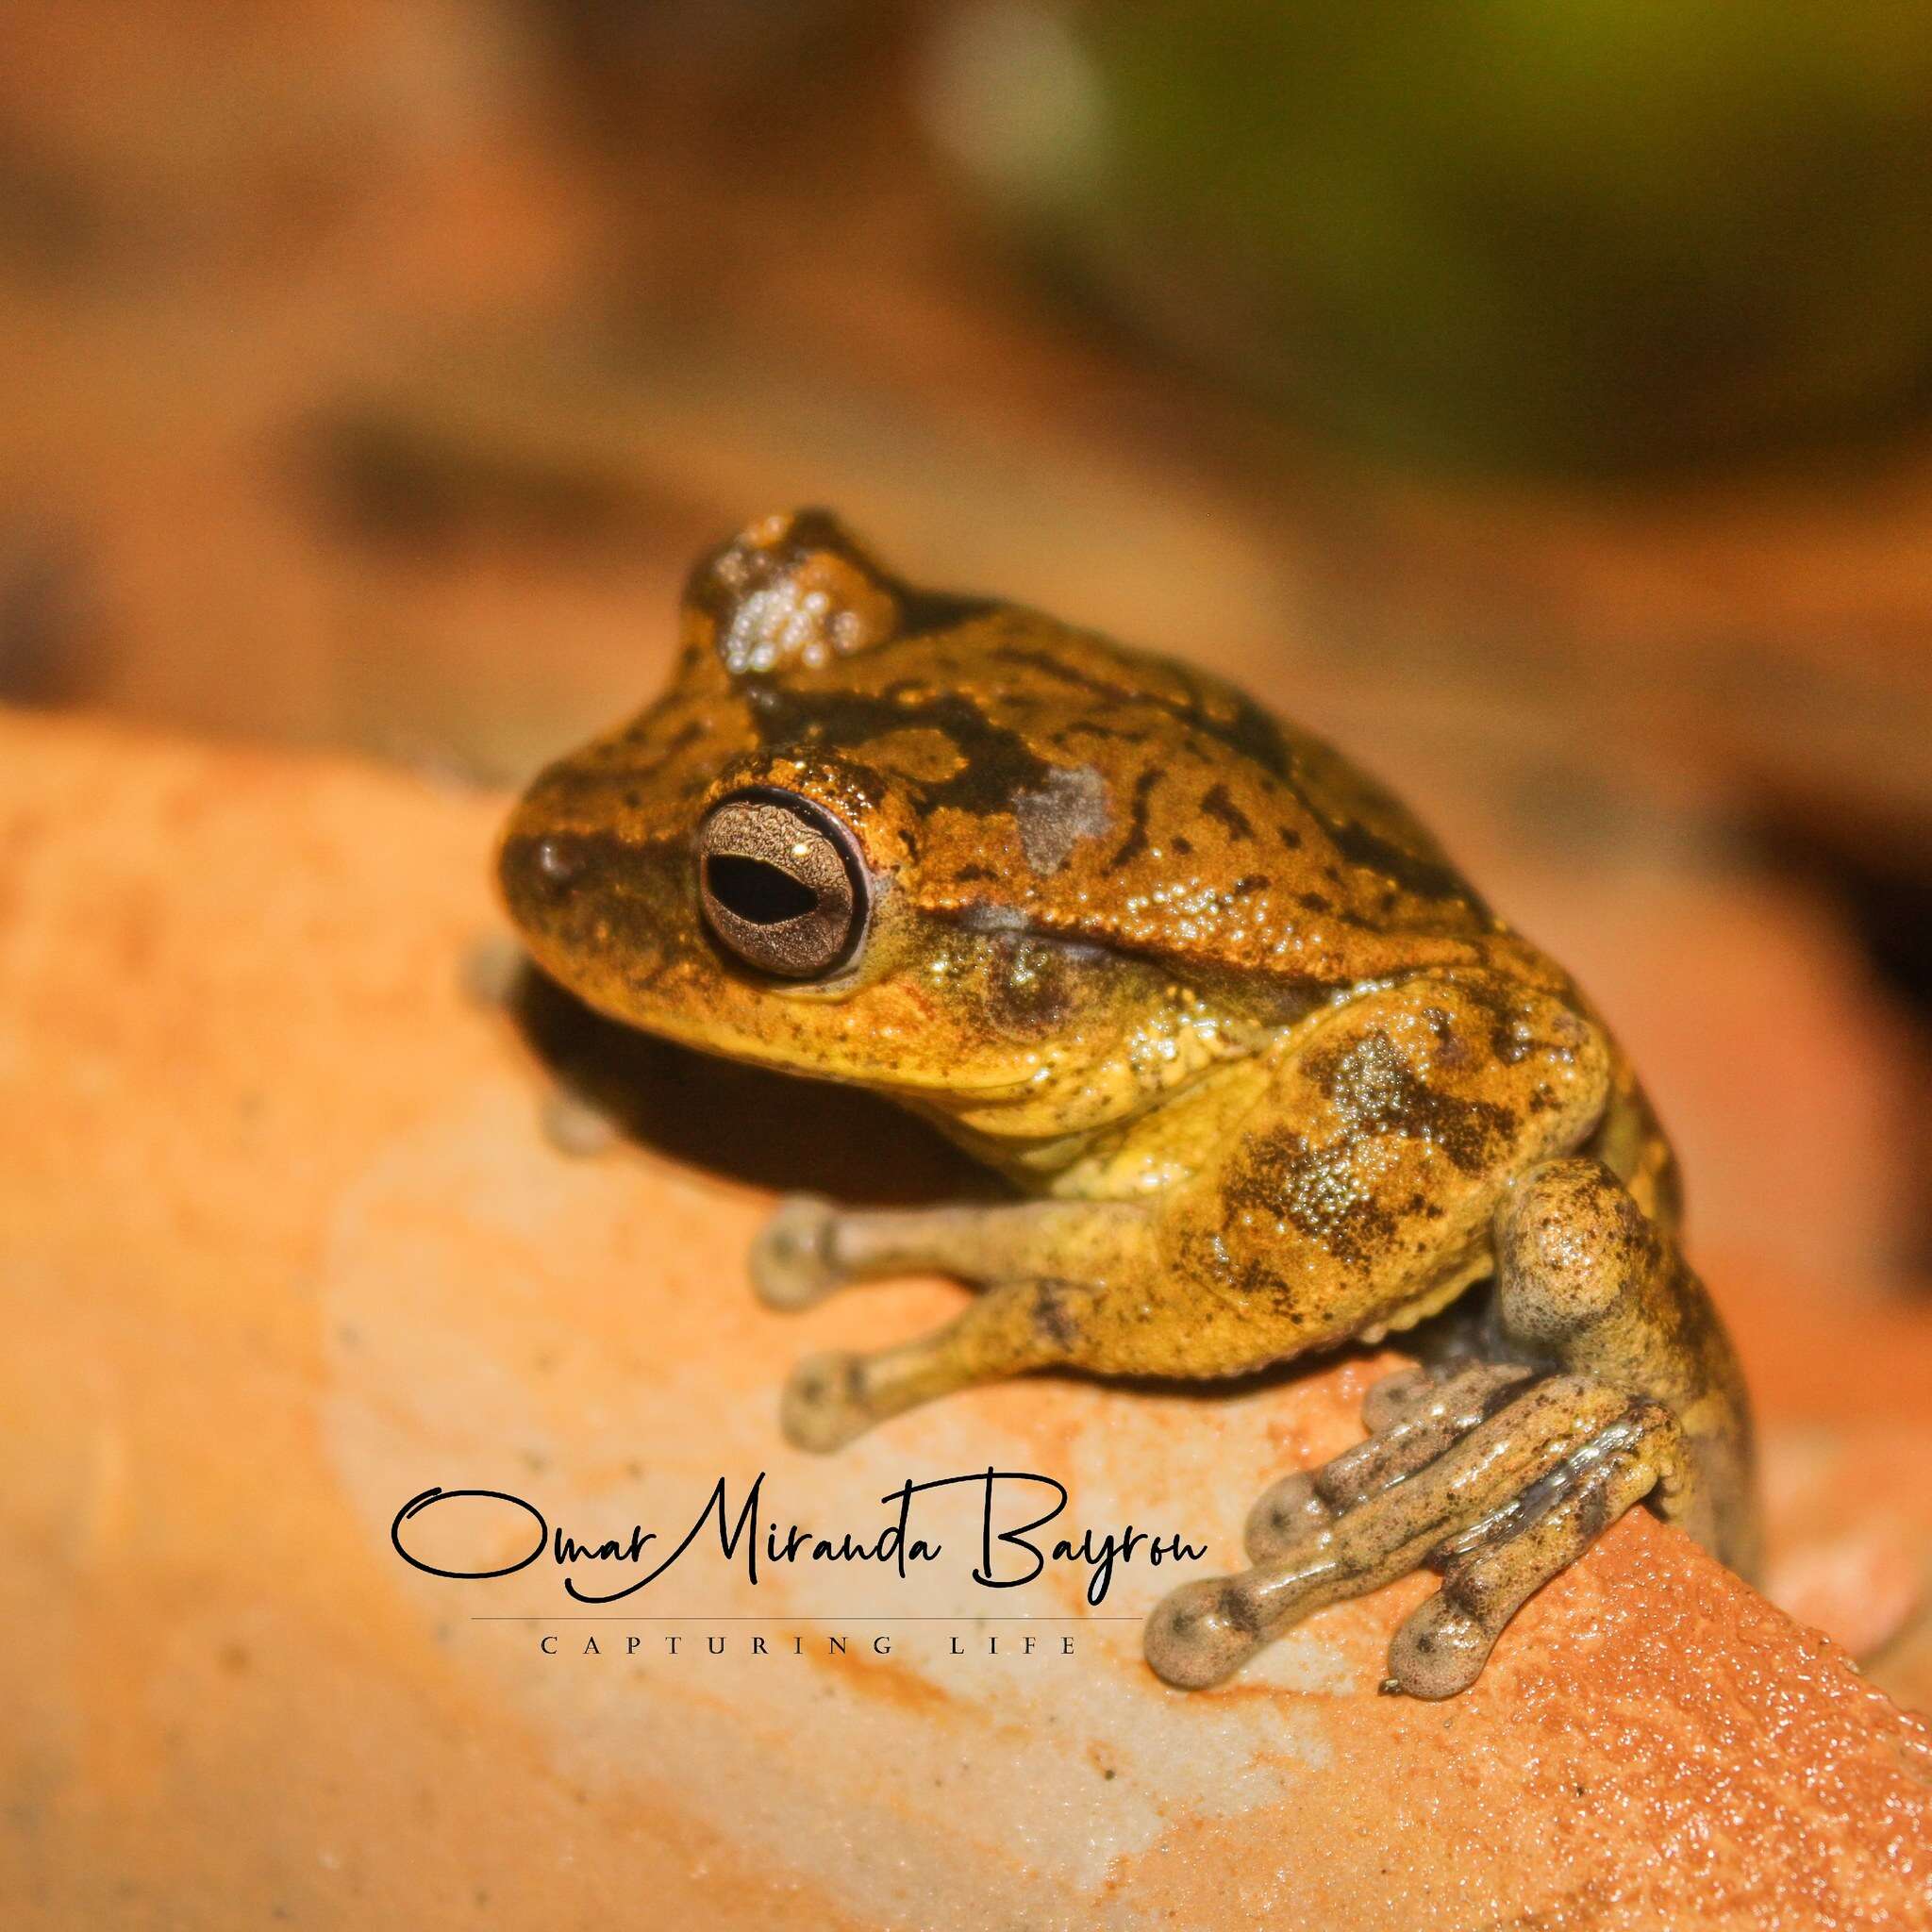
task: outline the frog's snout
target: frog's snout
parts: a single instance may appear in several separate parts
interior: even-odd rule
[[[596,823],[560,825],[545,799],[526,798],[512,813],[497,845],[496,870],[501,899],[522,940],[545,971],[578,991],[602,977],[626,978],[675,945],[690,922],[687,853],[678,842],[634,843]],[[608,974],[614,962],[625,971]]]

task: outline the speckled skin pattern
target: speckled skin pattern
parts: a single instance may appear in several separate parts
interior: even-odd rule
[[[1005,604],[916,591],[876,564],[828,515],[765,519],[703,559],[691,580],[672,689],[633,721],[547,768],[520,801],[501,842],[500,879],[513,918],[544,970],[619,1020],[714,1053],[871,1088],[924,1114],[1024,1191],[1016,1203],[858,1212],[800,1196],[782,1204],[753,1254],[754,1281],[769,1303],[795,1307],[853,1280],[938,1269],[982,1291],[953,1324],[898,1347],[802,1362],[783,1398],[784,1431],[798,1445],[829,1451],[896,1412],[964,1386],[1058,1364],[1108,1374],[1225,1378],[1349,1339],[1375,1341],[1491,1284],[1469,1350],[1374,1391],[1362,1445],[1265,1493],[1248,1522],[1248,1571],[1176,1590],[1149,1619],[1147,1657],[1175,1685],[1212,1684],[1309,1610],[1430,1564],[1444,1579],[1391,1645],[1391,1687],[1442,1697],[1473,1682],[1514,1609],[1629,1507],[1644,1499],[1737,1568],[1756,1561],[1748,1409],[1730,1343],[1674,1238],[1679,1211],[1673,1156],[1624,1058],[1568,975],[1494,916],[1401,804],[1329,749],[1210,677]]]

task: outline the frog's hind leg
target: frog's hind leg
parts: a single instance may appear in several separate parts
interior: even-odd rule
[[[1473,1681],[1513,1612],[1632,1505],[1645,1498],[1730,1561],[1748,1566],[1753,1551],[1747,1420],[1734,1359],[1696,1279],[1608,1170],[1587,1158],[1549,1161],[1523,1177],[1495,1218],[1497,1287],[1491,1347],[1513,1359],[1392,1379],[1365,1405],[1376,1433],[1321,1469],[1274,1485],[1249,1518],[1249,1572],[1185,1586],[1156,1608],[1145,1634],[1148,1657],[1161,1676],[1191,1689],[1218,1681],[1307,1613],[1430,1563],[1444,1574],[1443,1589],[1407,1620],[1391,1650],[1392,1686],[1424,1697],[1452,1695]]]

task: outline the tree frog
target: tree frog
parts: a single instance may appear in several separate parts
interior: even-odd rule
[[[979,1290],[945,1327],[891,1347],[804,1359],[782,1394],[782,1430],[796,1446],[827,1452],[910,1407],[991,1379],[1058,1366],[1119,1377],[1229,1378],[1346,1341],[1376,1342],[1470,1295],[1469,1346],[1375,1386],[1363,1407],[1366,1440],[1316,1470],[1285,1474],[1253,1507],[1244,1571],[1181,1586],[1148,1619],[1145,1656],[1170,1684],[1210,1686],[1309,1611],[1428,1564],[1443,1580],[1392,1639],[1388,1688],[1440,1698],[1472,1684],[1515,1609],[1640,1500],[1740,1569],[1756,1559],[1748,1404],[1730,1342],[1676,1241],[1680,1199],[1672,1150],[1625,1058],[1571,977],[1490,909],[1405,807],[1335,751],[1211,676],[1002,602],[918,590],[885,568],[824,511],[759,521],[698,563],[682,605],[680,655],[669,690],[633,720],[543,770],[516,805],[500,844],[500,884],[525,941],[542,969],[605,1014],[708,1052],[869,1088],[922,1114],[1014,1183],[1014,1200],[865,1212],[791,1197],[756,1241],[751,1274],[765,1302],[791,1309],[861,1279],[940,1270]]]

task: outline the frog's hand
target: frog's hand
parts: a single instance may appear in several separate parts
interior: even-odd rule
[[[1107,1280],[1144,1280],[1156,1264],[1151,1219],[1138,1206],[1103,1202],[1037,1202],[851,1211],[808,1196],[793,1196],[779,1207],[753,1247],[752,1272],[758,1293],[769,1307],[804,1307],[846,1283],[922,1273],[946,1274],[983,1288],[983,1295],[942,1329],[874,1353],[822,1355],[802,1362],[786,1389],[781,1409],[784,1432],[796,1446],[829,1452],[890,1416],[948,1392],[1039,1368],[1084,1361],[1093,1353],[1092,1331]]]
[[[978,1286],[1042,1278],[1089,1282],[1125,1269],[1143,1273],[1153,1265],[1146,1215],[1137,1208],[1112,1203],[1052,1202],[967,1204],[899,1209],[846,1209],[813,1195],[793,1194],[781,1201],[754,1241],[749,1260],[754,1288],[766,1306],[787,1310],[808,1307],[846,1284],[936,1272]]]
[[[1251,1571],[1184,1586],[1155,1609],[1145,1633],[1149,1662],[1167,1680],[1191,1689],[1220,1681],[1302,1617],[1324,1605],[1372,1590],[1426,1563],[1442,1570],[1443,1587],[1407,1619],[1391,1647],[1391,1684],[1415,1695],[1441,1698],[1468,1688],[1515,1610],[1630,1507],[1645,1499],[1729,1560],[1747,1567],[1755,1556],[1747,1418],[1734,1360],[1698,1282],[1610,1173],[1593,1160],[1552,1161],[1525,1177],[1497,1214],[1498,1316],[1504,1344],[1523,1360],[1465,1369],[1434,1383],[1410,1376],[1377,1404],[1378,1433],[1320,1470],[1277,1483],[1249,1518]]]

